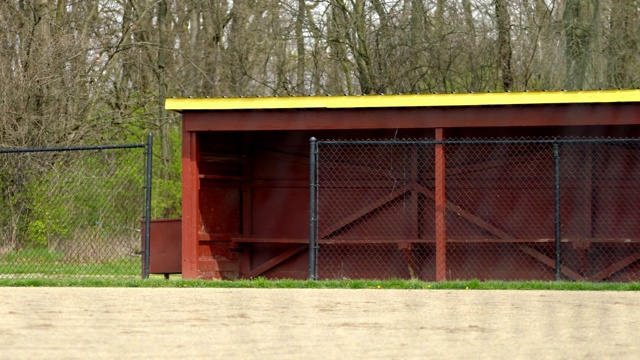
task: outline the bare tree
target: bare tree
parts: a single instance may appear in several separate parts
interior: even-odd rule
[[[511,23],[507,6],[507,2],[504,0],[494,0],[497,27],[498,31],[498,60],[500,67],[502,82],[502,87],[504,91],[509,91],[512,89],[513,81],[513,77],[511,61],[512,56],[511,45],[511,30],[510,32]]]
[[[565,52],[566,62],[566,74],[565,85],[567,89],[582,89],[587,83],[590,54],[594,41],[596,24],[598,20],[600,3],[600,0],[566,0],[565,9],[563,15],[563,19],[565,30],[565,36],[566,48]]]
[[[640,85],[640,4],[638,0],[323,0],[319,1],[301,0],[107,0],[91,1],[61,0],[18,0],[0,2],[0,110],[4,114],[0,126],[0,147],[23,147],[140,140],[141,135],[151,130],[158,135],[158,178],[178,190],[161,196],[172,197],[179,191],[179,144],[180,124],[176,115],[163,111],[166,96],[248,96],[447,92],[636,87]]]
[[[640,37],[637,30],[640,25],[640,1],[634,0],[622,1],[612,2],[609,19],[608,54],[607,80],[610,87],[633,87],[640,83],[640,76],[637,75],[637,71],[640,67],[637,54],[640,53]]]

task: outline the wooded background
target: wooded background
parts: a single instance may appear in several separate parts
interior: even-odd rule
[[[180,217],[180,125],[178,116],[163,110],[165,97],[273,96],[411,93],[433,93],[541,90],[635,88],[640,86],[640,0],[198,0],[0,0],[0,148],[11,148],[142,142],[147,131],[156,133],[154,217]]]

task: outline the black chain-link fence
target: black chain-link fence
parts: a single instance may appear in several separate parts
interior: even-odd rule
[[[149,165],[145,156],[150,148],[150,144],[73,148],[0,150],[0,278],[89,277],[123,277],[144,276],[145,250],[141,236],[141,221],[145,215]]]
[[[640,281],[640,139],[532,139],[477,140],[436,140],[351,141],[312,141],[312,209],[311,246],[317,248],[312,252],[310,271],[314,278],[416,278],[424,280],[459,279],[614,281]],[[438,193],[445,194],[442,204],[443,220],[436,220]],[[436,244],[441,240],[447,251],[436,255]],[[445,173],[438,174],[435,167],[439,160]],[[444,155],[440,160],[436,156],[438,146]],[[436,181],[439,174],[445,179],[439,186]],[[438,240],[438,230],[445,236]]]

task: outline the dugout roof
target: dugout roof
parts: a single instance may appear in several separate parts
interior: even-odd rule
[[[166,109],[176,111],[229,110],[267,110],[290,109],[339,109],[443,107],[493,106],[516,105],[553,105],[578,104],[621,103],[640,102],[640,90],[627,90],[569,91],[530,92],[442,94],[365,95],[361,96],[326,96],[294,97],[247,97],[225,98],[166,98]]]

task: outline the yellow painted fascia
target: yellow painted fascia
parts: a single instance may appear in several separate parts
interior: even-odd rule
[[[289,97],[222,98],[166,98],[165,109],[177,111],[212,110],[256,110],[279,109],[344,109],[369,108],[435,107],[482,106],[519,105],[596,103],[640,102],[640,90],[602,90],[598,91],[563,91],[541,92],[487,93],[441,94],[391,95],[341,96]]]

